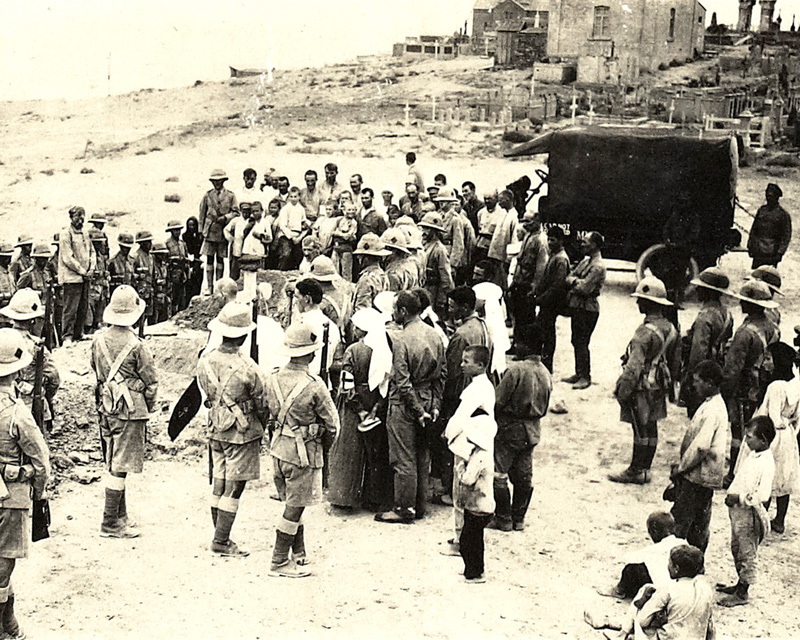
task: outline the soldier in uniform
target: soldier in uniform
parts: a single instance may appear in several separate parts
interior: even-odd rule
[[[224,262],[228,252],[228,244],[223,234],[223,230],[227,225],[238,213],[238,206],[235,194],[224,187],[224,182],[228,179],[226,173],[221,170],[213,170],[209,179],[214,187],[203,195],[199,208],[199,231],[203,238],[201,254],[206,256],[206,278],[208,295],[212,295],[213,291],[214,280],[222,278],[224,274]]]
[[[31,236],[27,234],[19,235],[18,241],[15,245],[15,248],[19,248],[19,254],[17,258],[10,263],[9,272],[16,286],[19,288],[19,279],[22,273],[27,270],[32,266],[32,262],[31,253],[33,244],[33,240]]]
[[[361,237],[356,250],[352,253],[360,258],[360,273],[353,296],[353,313],[363,308],[370,308],[376,295],[389,289],[389,282],[386,274],[381,265],[381,260],[391,253],[384,248],[382,240],[376,234],[368,233]]]
[[[171,220],[165,230],[170,234],[165,243],[169,254],[168,267],[169,296],[171,303],[170,315],[174,315],[179,311],[186,309],[188,305],[187,285],[191,265],[186,244],[180,237],[183,226],[179,220]]]
[[[51,255],[50,246],[45,243],[36,244],[31,254],[33,261],[33,265],[28,269],[20,274],[18,285],[18,289],[30,288],[37,292],[43,300],[45,297],[45,293],[52,281],[52,275],[47,268]]]
[[[425,288],[430,294],[433,309],[440,318],[445,318],[447,310],[447,296],[454,287],[449,259],[445,248],[441,241],[441,235],[444,231],[444,223],[441,215],[437,213],[429,213],[424,216],[419,225],[422,229],[424,247],[426,258],[426,267]]]
[[[127,473],[142,473],[148,416],[154,411],[158,386],[157,373],[151,353],[145,343],[139,339],[132,328],[145,311],[146,304],[131,286],[121,285],[114,290],[102,319],[110,326],[94,334],[91,355],[91,365],[97,377],[97,396],[102,448],[108,471],[105,490],[105,503],[100,536],[116,538],[133,538],[139,535],[136,524],[128,518],[125,483]]]
[[[134,271],[133,262],[133,257],[129,254],[134,244],[134,237],[128,233],[120,233],[118,237],[119,250],[109,262],[108,266],[111,283],[110,287],[112,292],[118,286],[123,284],[133,286],[133,275]]]
[[[25,341],[18,331],[4,327],[0,332],[0,466],[7,496],[0,504],[0,618],[5,638],[16,639],[25,637],[20,628],[14,613],[15,598],[14,589],[10,581],[17,559],[27,557],[30,536],[29,511],[32,503],[31,498],[37,500],[46,499],[46,487],[50,474],[49,451],[41,433],[27,407],[16,395],[15,382],[18,372],[32,363],[32,356],[26,349]]]
[[[146,309],[144,313],[144,322],[151,325],[154,321],[154,260],[151,254],[152,244],[152,234],[148,231],[139,231],[136,235],[136,241],[139,247],[133,261],[133,286],[139,295],[146,303]]]
[[[633,426],[633,452],[630,466],[620,473],[608,475],[612,482],[644,484],[650,481],[649,472],[657,448],[658,432],[657,421],[667,417],[666,398],[672,387],[678,333],[674,326],[664,315],[664,309],[673,305],[667,298],[665,285],[652,275],[641,279],[632,296],[636,298],[639,311],[646,316],[644,321],[636,330],[623,357],[623,370],[616,384],[615,395],[621,407],[621,420]]]
[[[105,236],[104,227],[107,222],[106,214],[100,213],[92,213],[88,221],[91,226],[95,229],[100,232]]]
[[[411,524],[416,519],[425,517],[430,456],[426,432],[439,416],[446,370],[445,350],[442,341],[436,331],[420,319],[421,305],[418,296],[408,291],[401,291],[396,295],[392,318],[402,328],[392,334],[393,374],[389,389],[389,406],[387,419],[390,459],[395,475],[394,486],[394,509],[390,512],[376,514],[375,519],[384,522]]]
[[[692,381],[693,370],[703,360],[713,360],[722,366],[724,359],[724,347],[732,337],[733,322],[732,315],[720,299],[723,294],[731,295],[729,289],[729,277],[716,267],[710,267],[702,272],[690,282],[696,287],[698,301],[702,305],[691,327],[684,338],[683,349],[685,355],[683,365],[684,373],[680,393],[680,399],[686,406],[690,419],[705,399],[698,394]]]
[[[89,335],[98,328],[110,295],[110,279],[108,267],[108,247],[106,234],[96,228],[89,229],[89,236],[95,249],[96,263],[95,269],[89,276],[88,307],[84,327],[84,334]]]
[[[239,501],[248,481],[260,479],[259,451],[264,432],[264,422],[267,416],[264,381],[256,363],[240,349],[248,336],[255,329],[249,305],[233,301],[225,305],[214,320],[209,323],[209,330],[223,337],[220,346],[203,354],[198,364],[197,381],[207,396],[205,403],[208,408],[209,452],[212,485],[211,512],[215,530],[211,546],[211,552],[228,557],[243,557],[250,554],[230,539],[230,533],[238,511]]]
[[[9,303],[16,289],[14,279],[9,271],[9,267],[14,251],[14,249],[10,243],[0,243],[0,309]]]
[[[419,286],[417,266],[410,261],[407,236],[402,227],[393,227],[385,231],[381,237],[385,248],[391,252],[386,261],[386,274],[388,279],[390,291],[411,290]]]
[[[309,372],[309,365],[320,346],[321,337],[310,324],[300,321],[287,328],[284,339],[284,353],[291,358],[289,363],[270,375],[266,387],[269,409],[274,426],[270,448],[273,457],[274,479],[280,497],[285,503],[284,512],[278,524],[270,574],[281,577],[304,577],[311,574],[305,567],[309,562],[305,546],[303,514],[305,508],[316,504],[322,496],[323,441],[334,439],[339,429],[338,415],[326,385],[319,377]]]
[[[739,294],[733,294],[739,300],[745,318],[735,333],[725,355],[723,370],[723,382],[720,389],[727,406],[731,428],[730,468],[724,482],[725,488],[731,484],[745,428],[763,399],[771,374],[772,362],[768,347],[779,340],[778,330],[765,314],[765,310],[777,308],[777,303],[772,300],[772,293],[764,282],[749,279],[741,288]]]
[[[153,259],[153,323],[163,322],[169,318],[171,303],[169,296],[169,286],[167,256],[170,254],[164,242],[155,242],[152,247],[151,252]]]
[[[50,433],[53,416],[52,409],[54,397],[60,385],[60,377],[42,338],[38,337],[37,327],[40,323],[39,319],[45,316],[45,308],[37,292],[26,288],[17,291],[12,298],[9,305],[0,310],[2,314],[13,321],[13,328],[19,331],[25,343],[25,350],[34,355],[40,347],[43,351],[42,406],[41,427],[44,433]],[[35,379],[35,364],[33,362],[20,371],[17,383],[17,392],[28,408],[32,410]]]
[[[322,290],[323,296],[320,308],[326,316],[336,324],[339,329],[340,335],[345,335],[346,326],[351,315],[351,306],[352,302],[350,292],[342,287],[344,281],[338,273],[331,259],[326,256],[317,256],[311,263],[309,272],[307,275],[318,283]]]

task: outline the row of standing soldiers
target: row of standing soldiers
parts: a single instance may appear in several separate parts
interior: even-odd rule
[[[85,333],[91,333],[98,327],[112,291],[122,284],[132,285],[148,305],[144,315],[146,324],[161,322],[186,307],[191,296],[198,292],[189,291],[193,265],[185,243],[179,235],[184,226],[179,221],[171,221],[167,226],[168,238],[166,242],[154,241],[150,231],[141,231],[136,234],[120,233],[118,237],[119,251],[110,258],[107,236],[103,230],[106,218],[101,214],[94,214],[89,221],[93,226],[88,233],[94,251],[95,267],[88,276],[88,303],[83,324]],[[17,289],[28,288],[37,291],[43,300],[53,297],[53,324],[60,337],[61,311],[63,304],[58,278],[58,256],[59,234],[55,234],[52,244],[40,243],[34,244],[31,236],[20,236],[16,245],[0,242],[0,308],[6,306]],[[15,248],[19,250],[17,257],[13,259]],[[138,243],[138,251],[132,251]]]

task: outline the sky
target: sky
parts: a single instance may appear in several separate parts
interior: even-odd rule
[[[151,87],[160,88],[191,85],[196,80],[219,80],[228,76],[228,66],[295,68],[352,60],[355,56],[391,52],[392,44],[408,35],[454,33],[471,17],[472,0],[296,0],[291,2],[270,0],[77,0],[0,0],[0,70],[0,100],[97,97]],[[709,16],[716,10],[720,23],[736,23],[738,0],[702,0]],[[776,10],[781,9],[785,29],[790,26],[792,13],[800,13],[800,0],[778,0]]]

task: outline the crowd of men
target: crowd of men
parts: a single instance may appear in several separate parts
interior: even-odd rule
[[[247,482],[260,477],[260,443],[268,434],[276,488],[285,508],[277,527],[271,574],[288,577],[309,576],[303,510],[320,500],[325,483],[331,504],[342,509],[370,508],[378,521],[409,525],[425,516],[429,500],[454,507],[455,529],[447,553],[463,557],[467,582],[483,582],[483,528],[489,526],[504,532],[522,531],[532,494],[532,457],[550,401],[558,316],[570,317],[575,373],[563,379],[579,392],[592,386],[590,344],[599,316],[599,298],[606,278],[602,234],[590,231],[579,239],[583,257],[571,264],[561,226],[542,227],[523,190],[486,188],[481,199],[472,181],[455,190],[441,173],[426,190],[414,153],[408,153],[404,192],[382,189],[379,204],[359,173],[342,186],[335,163],[325,164],[323,184],[314,170],[306,171],[302,190],[271,171],[258,187],[256,170],[246,169],[239,190],[227,190],[225,171],[213,171],[197,217],[167,223],[163,243],[148,230],[118,234],[118,252],[110,259],[103,215],[93,214],[85,231],[83,207],[69,209],[70,224],[47,246],[22,235],[15,247],[0,244],[0,312],[9,328],[0,329],[0,403],[1,433],[14,420],[20,437],[0,440],[7,484],[33,485],[34,498],[42,500],[49,470],[45,441],[59,379],[46,348],[94,333],[91,361],[98,383],[96,396],[107,474],[101,536],[135,538],[139,530],[127,514],[126,476],[143,470],[147,418],[155,405],[159,379],[151,352],[133,327],[165,320],[199,294],[221,295],[228,301],[209,326],[213,336],[198,365],[197,378],[208,412],[213,553],[236,558],[248,554],[229,538]],[[780,332],[773,297],[782,285],[776,267],[787,247],[785,217],[771,184],[758,233],[775,235],[774,243],[761,242],[753,278],[736,294],[716,267],[704,271],[695,282],[703,307],[679,350],[679,333],[664,284],[652,275],[642,280],[633,295],[646,319],[629,344],[615,394],[634,433],[632,463],[609,479],[620,483],[647,484],[667,399],[677,381],[690,416],[708,416],[704,403],[721,391],[732,436],[727,483],[736,487],[735,467],[747,428],[764,398],[769,376],[764,363]],[[269,372],[252,360],[243,346],[255,329],[250,302],[235,301],[243,274],[267,267],[301,272],[290,292],[295,311],[282,338],[283,366]],[[687,469],[672,471],[679,488],[675,517],[679,534],[704,552],[707,542],[708,490],[723,482],[716,466],[694,486]],[[9,581],[14,559],[25,556],[27,536],[20,522],[1,523],[0,548],[0,613],[6,634],[13,638],[15,622],[6,624],[2,603],[14,613]],[[725,294],[740,299],[747,320],[736,332],[720,298]],[[747,600],[747,581],[741,578],[728,601],[739,605]],[[779,502],[773,529],[782,532],[788,499]],[[3,503],[2,510],[28,510],[29,500]],[[36,397],[43,397],[47,411],[38,410]]]

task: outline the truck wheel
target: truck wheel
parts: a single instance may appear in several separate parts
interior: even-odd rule
[[[658,268],[659,259],[667,249],[666,245],[662,243],[653,245],[644,251],[640,256],[636,264],[635,271],[637,283],[646,275],[648,271],[658,276],[653,270]],[[695,258],[690,257],[687,265],[685,279],[686,284],[685,293],[689,293],[694,287],[688,283],[697,277],[700,271]]]

